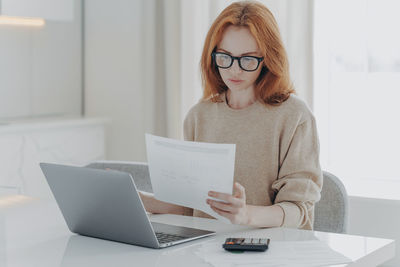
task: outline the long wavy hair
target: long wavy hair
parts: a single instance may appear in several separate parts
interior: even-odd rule
[[[230,25],[247,27],[254,37],[260,50],[261,54],[264,59],[261,65],[262,69],[259,76],[256,81],[254,87],[256,97],[265,104],[272,105],[279,105],[288,99],[291,93],[295,93],[290,79],[287,55],[281,38],[278,26],[274,17],[268,8],[262,4],[254,1],[243,1],[233,3],[224,9],[213,23],[208,32],[205,41],[200,64],[201,68],[202,85],[204,89],[202,100],[210,99],[214,102],[221,102],[220,94],[228,90],[219,73],[219,71],[213,60],[211,55],[221,41],[224,30]]]

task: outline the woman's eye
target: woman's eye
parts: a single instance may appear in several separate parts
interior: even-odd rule
[[[243,57],[242,60],[242,62],[247,63],[252,62],[254,59],[255,58]]]
[[[221,58],[222,60],[227,61],[225,60],[230,60],[230,57],[225,55],[222,55]]]
[[[217,64],[223,67],[228,66],[230,65],[231,59],[228,55],[221,55],[221,54],[217,56]]]

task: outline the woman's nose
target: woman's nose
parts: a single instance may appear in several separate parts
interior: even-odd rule
[[[234,61],[230,69],[233,73],[238,73],[242,72],[242,70],[239,65],[239,61],[238,60],[234,60]]]

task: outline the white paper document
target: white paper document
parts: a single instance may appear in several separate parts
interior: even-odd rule
[[[159,200],[200,210],[229,224],[229,220],[213,211],[206,202],[209,190],[232,194],[234,173],[235,151],[236,147],[235,144],[222,144],[195,142],[182,141],[146,134],[146,140],[147,156],[151,182],[155,198]]]
[[[251,252],[247,251],[240,254],[236,254],[226,251],[222,247],[221,242],[212,241],[202,244],[204,245],[195,253],[206,262],[216,267],[259,267],[263,266],[286,267],[306,267],[327,266],[352,262],[352,260],[332,249],[325,243],[319,240],[293,241],[275,241],[271,240],[268,250],[265,252]]]

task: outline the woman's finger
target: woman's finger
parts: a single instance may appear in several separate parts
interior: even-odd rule
[[[234,195],[239,198],[244,199],[246,198],[245,189],[242,185],[237,182],[235,182],[234,187],[235,192]]]
[[[224,193],[212,191],[209,191],[208,195],[215,198],[226,201],[227,202],[232,202],[234,198],[231,194]]]
[[[207,203],[211,206],[214,207],[215,207],[223,211],[230,212],[238,211],[236,210],[238,209],[230,204],[228,204],[221,202],[209,199]]]
[[[231,204],[236,207],[241,207],[241,200],[236,198],[229,194],[219,192],[211,191],[210,191],[208,195],[214,198],[219,199]]]
[[[220,215],[224,217],[225,217],[231,221],[232,221],[232,214],[228,212],[226,212],[215,207],[211,206],[210,206],[212,210],[213,210]]]

